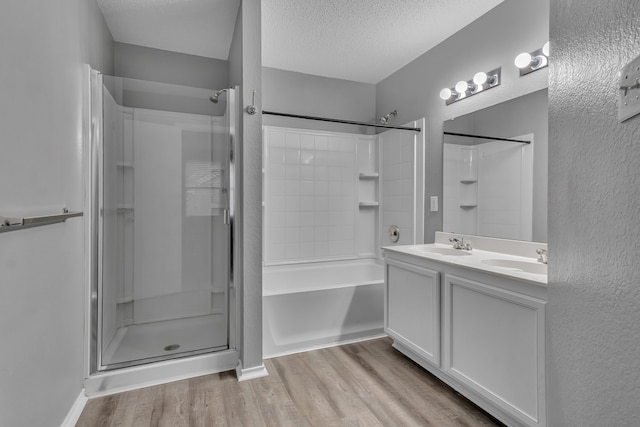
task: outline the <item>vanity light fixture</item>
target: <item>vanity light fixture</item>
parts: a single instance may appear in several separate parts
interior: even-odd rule
[[[516,56],[514,63],[519,69],[521,77],[528,74],[548,66],[549,50],[550,52],[549,42],[546,42],[542,48],[530,53],[525,52]]]
[[[501,67],[487,72],[479,72],[475,74],[472,80],[467,81],[461,80],[452,88],[445,88],[440,91],[440,98],[445,101],[447,106],[451,104],[473,95],[497,86],[500,84]]]

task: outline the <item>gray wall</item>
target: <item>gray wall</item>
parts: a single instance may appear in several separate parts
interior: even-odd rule
[[[28,216],[56,212],[65,206],[72,210],[83,209],[82,151],[85,143],[82,139],[83,63],[107,73],[113,73],[112,38],[94,1],[80,0],[4,1],[0,15],[0,94],[0,121],[2,154],[0,158],[0,215]],[[87,287],[84,277],[84,246],[83,219],[75,218],[62,224],[0,234],[0,335],[2,342],[0,373],[0,424],[8,426],[31,426],[60,425],[83,388],[84,358],[84,310]]]
[[[262,209],[262,114],[249,115],[245,111],[246,106],[251,105],[253,89],[258,94],[262,94],[261,57],[261,9],[260,0],[242,0],[237,19],[229,57],[229,72],[231,86],[239,85],[241,90],[240,101],[241,118],[240,139],[240,152],[236,154],[236,160],[240,165],[241,175],[238,180],[240,209],[236,213],[238,219],[235,229],[238,237],[235,255],[236,271],[236,297],[241,299],[242,312],[238,322],[240,345],[240,356],[243,369],[257,368],[262,366]],[[261,112],[261,98],[256,96],[256,109]]]
[[[640,52],[640,9],[637,1],[587,0],[576,2],[551,0],[551,57],[549,99],[550,157],[549,268],[548,341],[547,349],[549,426],[640,426],[640,269],[638,265],[640,242],[640,151],[639,146],[640,116],[619,124],[617,118],[618,71]]]
[[[548,69],[543,69],[520,79],[517,68],[513,64],[514,58],[523,51],[529,52],[540,48],[548,39],[549,3],[526,0],[507,0],[437,46],[378,84],[376,94],[376,117],[395,109],[399,110],[396,123],[406,123],[426,116],[426,197],[437,195],[442,199],[442,139],[443,121],[537,90],[547,87]],[[476,72],[493,69],[502,66],[502,84],[498,87],[448,106],[439,97],[440,90],[445,87],[453,87],[458,80],[470,80]],[[425,242],[433,242],[435,231],[442,230],[442,212],[435,213],[427,212],[425,220]]]
[[[202,57],[116,42],[114,46],[114,67],[116,76],[135,79],[209,89],[212,93],[216,90],[229,87],[229,67],[227,61]],[[193,97],[191,91],[186,91],[184,96],[165,95],[160,92],[134,91],[130,88],[124,92],[123,105],[140,108],[146,108],[187,113],[220,116],[224,114],[226,106],[225,102],[211,103],[206,96]],[[223,95],[221,100],[226,99]]]
[[[486,108],[444,123],[444,129],[449,132],[466,133],[487,136],[508,138],[531,133],[534,134],[533,206],[533,241],[546,242],[547,238],[548,144],[548,91],[545,89]],[[480,140],[466,139],[474,143],[488,142],[485,140]],[[457,140],[456,137],[445,137],[445,141]]]
[[[147,47],[116,42],[114,46],[114,64],[116,76],[196,87],[205,88],[215,90],[228,87],[229,79],[227,61],[156,49]]]
[[[263,109],[270,111],[341,119],[365,122],[375,122],[375,106],[376,86],[371,84],[318,76],[264,67],[262,71],[263,75]],[[263,115],[263,125],[354,133],[373,133],[373,128],[325,122]]]

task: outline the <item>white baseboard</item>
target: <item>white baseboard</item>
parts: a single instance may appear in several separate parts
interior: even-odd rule
[[[85,394],[85,390],[82,389],[68,413],[61,425],[61,427],[74,427],[79,419],[88,399]]]
[[[245,369],[242,368],[242,364],[243,363],[239,362],[236,368],[236,372],[237,378],[239,382],[248,380],[252,380],[258,378],[268,376],[269,374],[267,370],[263,364],[259,366],[254,367]]]
[[[383,332],[382,332],[375,334],[357,338],[344,340],[334,341],[317,345],[296,348],[296,349],[272,353],[268,354],[264,353],[263,359],[267,360],[268,359],[291,355],[301,353],[350,344],[362,342],[386,337],[389,335]]]

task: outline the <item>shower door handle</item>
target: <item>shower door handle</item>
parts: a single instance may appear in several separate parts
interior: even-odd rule
[[[229,209],[224,209],[223,212],[223,221],[225,225],[230,225],[230,214]]]

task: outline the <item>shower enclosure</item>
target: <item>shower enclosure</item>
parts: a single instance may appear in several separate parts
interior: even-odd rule
[[[154,362],[227,350],[234,347],[230,326],[232,263],[231,251],[234,187],[232,153],[235,130],[235,89],[219,94],[220,103],[210,102],[211,90],[102,75],[94,72],[92,76],[92,222],[93,248],[92,273],[94,277],[91,306],[91,373],[106,371]]]

